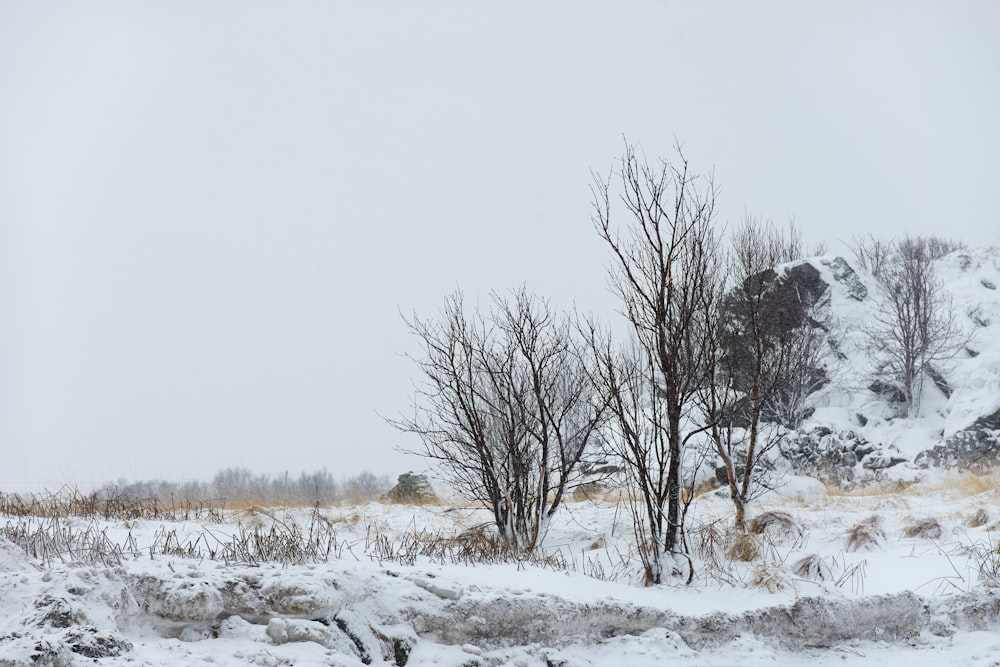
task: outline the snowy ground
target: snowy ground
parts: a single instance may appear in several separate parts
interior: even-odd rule
[[[2,517],[10,536],[16,526],[41,557],[29,558],[21,547],[0,540],[0,665],[167,665],[189,664],[238,665],[654,665],[762,665],[766,664],[937,665],[944,659],[963,665],[1000,665],[1000,598],[994,592],[1000,491],[986,483],[946,477],[895,495],[830,496],[808,480],[792,481],[784,495],[770,494],[753,512],[787,511],[800,529],[757,536],[758,557],[749,562],[734,561],[725,554],[732,542],[727,500],[709,493],[692,505],[689,539],[698,573],[692,585],[640,586],[627,508],[610,502],[571,502],[556,518],[546,540],[547,563],[463,563],[463,541],[455,538],[489,518],[475,509],[371,504],[359,507],[230,513],[223,522],[51,520]],[[252,562],[270,546],[249,542],[280,538],[297,530],[319,550],[287,558],[300,563]],[[877,516],[876,541],[853,552],[847,547],[853,526]],[[72,557],[37,536],[55,531],[76,538]],[[816,556],[812,570],[795,572],[807,556]],[[119,556],[106,557],[110,544]]]

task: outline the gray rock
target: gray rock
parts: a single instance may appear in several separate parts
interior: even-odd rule
[[[971,425],[930,449],[923,451],[916,457],[915,462],[922,467],[938,467],[977,471],[984,471],[992,468],[1000,463],[1000,409],[991,414],[981,417]]]
[[[387,498],[392,502],[402,504],[428,504],[438,502],[439,498],[434,491],[426,475],[409,472],[398,476],[397,485],[387,493]]]
[[[66,631],[64,641],[73,653],[89,658],[96,659],[120,656],[132,650],[132,644],[117,634],[112,632],[101,631],[92,626],[79,626]]]
[[[858,301],[862,301],[868,296],[868,290],[857,274],[844,258],[840,257],[836,257],[829,260],[823,260],[822,263],[830,269],[834,279],[841,283],[846,287],[848,295],[852,298]]]

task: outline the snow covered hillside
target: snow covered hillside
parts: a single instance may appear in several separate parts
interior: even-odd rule
[[[817,307],[828,333],[829,350],[825,369],[830,382],[808,399],[813,412],[800,429],[807,446],[815,449],[825,464],[826,481],[848,484],[876,480],[912,481],[927,467],[980,468],[984,458],[994,458],[1000,451],[1000,294],[1000,247],[954,252],[933,263],[959,332],[955,354],[934,365],[934,372],[922,377],[919,414],[903,419],[887,378],[880,377],[870,340],[871,323],[888,307],[883,290],[872,276],[851,266],[852,262],[839,257],[822,257],[798,263],[814,267],[827,288]]]

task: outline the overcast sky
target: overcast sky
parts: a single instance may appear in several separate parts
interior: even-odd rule
[[[395,447],[417,445],[382,422],[408,406],[413,366],[402,354],[415,351],[399,313],[434,314],[445,294],[460,285],[471,299],[524,283],[556,304],[614,314],[604,275],[605,253],[590,223],[590,171],[606,172],[628,137],[654,159],[680,140],[695,170],[716,172],[723,224],[748,210],[783,223],[794,216],[809,242],[827,241],[835,253],[855,234],[940,233],[980,246],[1000,244],[1000,4],[996,2],[427,2],[0,2],[0,488],[13,490],[126,479],[207,479],[224,466],[245,466],[261,474],[329,468],[337,477],[370,471],[393,475],[425,465]]]

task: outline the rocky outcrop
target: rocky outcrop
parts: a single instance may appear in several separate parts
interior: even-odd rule
[[[844,286],[846,293],[848,297],[857,301],[864,301],[868,295],[868,289],[858,275],[843,257],[835,257],[830,259],[819,260],[823,265],[830,269],[832,275],[835,280]]]
[[[1000,465],[1000,409],[991,414],[977,419],[971,426],[956,433],[942,443],[920,453],[914,462],[921,467],[932,467],[955,468],[963,470],[982,471]]]
[[[816,316],[818,306],[828,295],[830,288],[819,269],[808,261],[802,261],[752,276],[729,292],[723,300],[722,311],[725,322],[721,339],[726,361],[722,365],[737,391],[746,392],[750,390],[757,366],[753,353],[759,333],[766,348],[805,351],[808,341],[818,344],[817,336],[803,336],[802,332],[820,333],[825,329]],[[828,382],[825,369],[808,361],[802,364],[773,366],[776,376],[766,379],[775,386],[764,407],[765,418],[780,422],[789,427],[795,427],[805,414],[801,401],[805,394],[818,390]],[[733,409],[731,417],[735,426],[745,426],[749,423],[748,406],[738,404]],[[804,359],[815,355],[803,354]]]
[[[779,446],[780,452],[796,474],[812,477],[832,486],[849,487],[865,478],[876,479],[884,470],[910,461],[894,446],[870,442],[854,431],[837,431],[821,425],[809,431],[796,433],[782,440]]]

